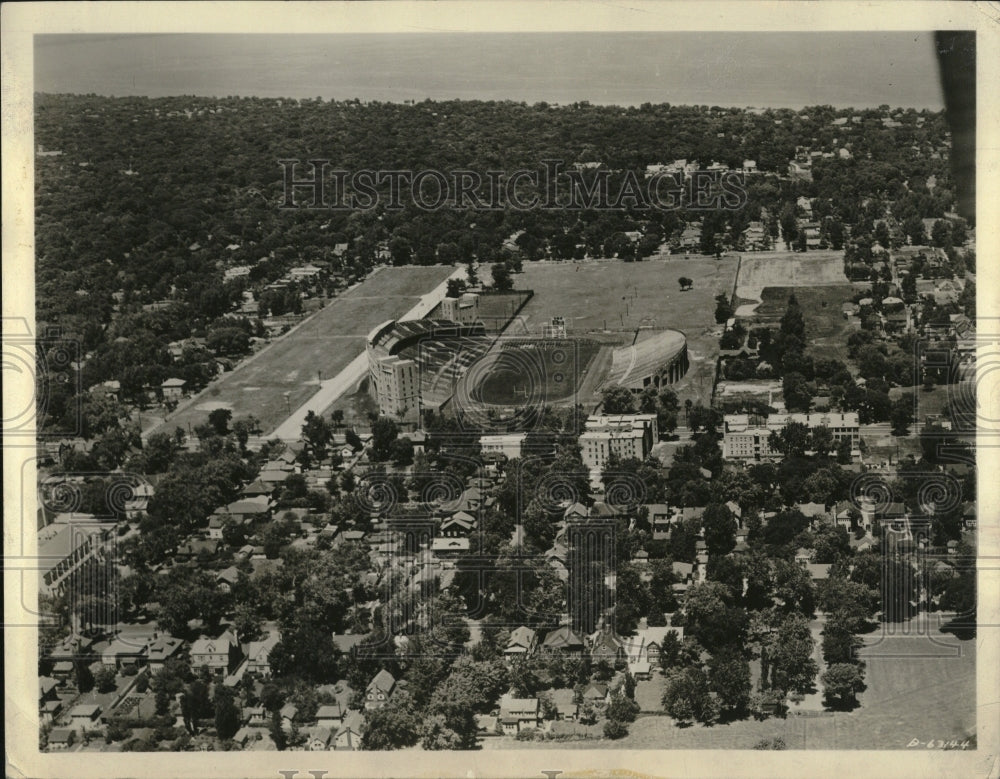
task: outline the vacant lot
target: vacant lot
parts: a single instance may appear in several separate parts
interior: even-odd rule
[[[568,335],[584,336],[590,333],[608,333],[620,336],[621,343],[632,343],[639,328],[682,330],[687,337],[690,365],[687,375],[674,387],[682,402],[687,398],[708,405],[711,399],[720,328],[714,321],[715,295],[732,293],[737,262],[732,256],[717,260],[707,257],[686,258],[676,255],[665,259],[631,263],[615,260],[525,263],[524,272],[515,276],[515,287],[534,290],[534,296],[523,308],[509,333],[528,331],[537,334],[553,316],[565,316]],[[681,291],[678,280],[682,276],[694,281],[691,290]]]
[[[365,337],[372,328],[386,320],[400,317],[416,305],[422,296],[441,284],[455,269],[449,266],[384,268],[337,298],[297,327],[215,382],[168,417],[160,428],[171,432],[177,425],[186,428],[204,423],[213,408],[229,408],[235,418],[252,415],[259,419],[266,435],[319,389],[319,380],[330,380],[364,350]]]
[[[842,304],[850,301],[856,290],[851,284],[793,287],[788,285],[778,286],[769,286],[762,290],[761,302],[757,307],[752,321],[769,324],[777,324],[787,307],[789,296],[794,294],[802,310],[805,323],[808,349],[813,355],[848,362],[847,337],[858,328],[857,320],[852,321],[845,318],[841,310]]]

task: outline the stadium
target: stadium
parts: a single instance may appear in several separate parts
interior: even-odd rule
[[[487,334],[482,323],[460,323],[443,319],[425,319],[401,322],[389,319],[372,330],[367,339],[369,376],[368,391],[378,405],[379,413],[402,422],[419,422],[423,410],[442,411],[454,397],[458,408],[467,414],[480,407],[513,410],[517,407],[571,404],[596,405],[599,389],[615,385],[624,386],[637,393],[652,385],[657,389],[676,383],[686,374],[689,365],[686,336],[677,330],[647,331],[637,343],[624,346],[591,338],[555,337],[548,329],[543,336],[500,337]]]
[[[657,389],[674,384],[686,374],[689,366],[687,339],[684,333],[676,330],[664,330],[651,333],[648,337],[633,344],[615,349],[605,386],[617,385],[626,387],[634,392],[640,392],[651,385]]]
[[[494,338],[487,335],[481,323],[460,324],[451,320],[421,319],[403,322],[390,320],[377,326],[368,334],[366,343],[369,371],[368,391],[378,404],[379,413],[403,421],[418,422],[421,412],[428,409],[438,410],[454,395],[456,383],[472,365],[486,354]]]

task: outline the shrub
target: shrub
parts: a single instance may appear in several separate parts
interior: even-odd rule
[[[622,738],[628,734],[628,727],[622,722],[615,719],[610,719],[605,722],[604,729],[604,736],[609,739],[616,740]]]

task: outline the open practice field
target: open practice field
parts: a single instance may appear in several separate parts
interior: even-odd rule
[[[686,334],[690,366],[688,372],[674,387],[682,402],[688,398],[706,405],[710,403],[721,328],[714,321],[715,297],[718,293],[732,294],[737,263],[735,256],[718,260],[708,257],[685,258],[675,255],[666,258],[635,263],[612,260],[525,263],[523,273],[515,275],[515,287],[533,290],[535,294],[508,329],[507,335],[516,335],[526,331],[537,335],[553,316],[564,316],[568,335],[581,337],[593,333],[608,333],[620,336],[620,344],[631,344],[639,328],[682,330]],[[581,389],[579,400],[586,405],[591,398],[584,397],[600,385],[593,373],[600,367],[596,364]],[[681,291],[678,280],[682,276],[694,281],[691,290]],[[601,370],[605,374],[611,359],[608,354]]]
[[[816,716],[793,716],[757,721],[753,719],[709,727],[697,724],[681,729],[667,716],[643,716],[629,726],[629,735],[619,741],[589,740],[570,742],[518,742],[512,739],[486,739],[483,748],[666,749],[751,749],[760,739],[782,738],[788,749],[858,749],[905,750],[912,739],[919,739],[921,752],[929,739],[960,742],[976,733],[976,640],[958,641],[954,636],[934,631],[933,640],[928,635],[865,635],[865,647],[860,653],[866,664],[866,690],[859,695],[860,707],[852,712],[823,713]],[[992,710],[986,706],[984,716],[992,716]]]
[[[769,286],[812,286],[849,283],[843,271],[843,251],[821,250],[802,253],[796,252],[763,252],[743,253],[737,283],[737,295],[741,298],[760,300],[760,291]]]
[[[455,269],[450,266],[425,267],[386,267],[330,302],[327,306],[218,380],[197,396],[184,403],[160,425],[160,429],[171,433],[177,425],[185,429],[205,422],[210,411],[216,408],[230,408],[234,418],[252,415],[258,419],[266,435],[319,390],[320,374],[324,381],[332,378],[365,350],[365,337],[372,328],[384,321],[402,316],[416,305],[422,296],[441,284]]]

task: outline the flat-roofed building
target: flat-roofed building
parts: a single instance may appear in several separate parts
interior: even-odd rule
[[[820,412],[814,413],[777,413],[767,417],[745,414],[724,415],[723,457],[727,459],[753,461],[781,458],[781,454],[770,447],[769,438],[772,432],[779,431],[792,422],[803,424],[812,429],[823,427],[829,428],[836,444],[845,439],[850,441],[852,456],[859,455],[860,433],[859,417],[856,412]]]
[[[634,457],[641,460],[645,459],[658,439],[657,418],[655,414],[632,414],[630,415],[595,415],[588,418],[584,432],[579,438],[582,460],[592,474],[599,473],[606,465],[612,454],[620,458]]]
[[[59,595],[64,592],[68,579],[90,561],[98,558],[108,547],[112,539],[114,523],[100,523],[94,516],[87,514],[59,514],[54,522],[41,529],[38,533],[39,592],[46,595]]]
[[[507,434],[484,435],[480,437],[481,450],[484,454],[489,453],[500,454],[512,459],[521,457],[522,447],[526,437],[526,433],[511,433]]]

